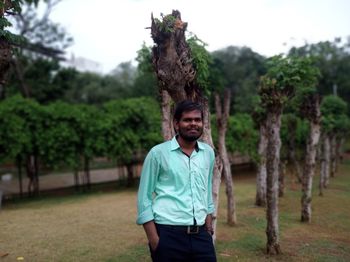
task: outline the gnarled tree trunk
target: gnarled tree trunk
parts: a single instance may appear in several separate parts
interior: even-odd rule
[[[256,182],[257,191],[256,194],[255,205],[263,207],[267,206],[266,205],[266,175],[267,177],[266,170],[266,156],[267,144],[268,140],[267,133],[266,120],[265,120],[260,123],[260,137],[258,149],[259,159],[257,175]]]
[[[310,121],[310,130],[309,137],[307,142],[306,151],[305,162],[304,166],[302,182],[301,215],[301,222],[311,222],[311,212],[312,190],[312,182],[316,167],[316,162],[317,148],[320,136],[320,110],[318,97],[314,102],[313,106],[313,110],[315,111],[314,117],[312,121]]]
[[[279,168],[279,183],[278,192],[279,197],[283,197],[284,196],[285,186],[285,179],[286,169],[286,165],[285,161],[281,160],[280,159]]]
[[[171,110],[171,98],[166,90],[162,90],[161,92],[161,96],[162,102],[161,100],[162,118],[162,134],[165,141],[169,140],[175,135],[172,123]]]
[[[225,180],[226,187],[227,203],[227,223],[230,225],[234,225],[237,223],[236,208],[234,194],[234,186],[232,180],[231,166],[228,155],[226,146],[226,142],[227,125],[229,116],[231,96],[231,93],[229,89],[226,89],[224,93],[224,102],[222,107],[221,103],[221,99],[218,93],[215,94],[215,101],[216,113],[218,132],[218,152],[223,164],[223,172]]]
[[[337,159],[337,141],[336,136],[334,133],[330,138],[330,172],[330,176],[333,177],[334,177],[336,173]]]
[[[319,193],[320,196],[324,195],[323,194],[323,189],[327,187],[329,182],[330,162],[330,142],[329,135],[327,134],[323,134],[322,137],[322,141],[321,156],[320,161],[321,159],[320,174]]]
[[[278,212],[278,182],[279,172],[280,150],[281,145],[280,134],[282,108],[276,108],[267,113],[267,131],[268,139],[266,157],[267,179],[267,195],[266,193],[267,201],[267,227],[266,231],[267,237],[267,244],[266,248],[268,254],[277,254],[281,253],[279,242],[279,235]]]

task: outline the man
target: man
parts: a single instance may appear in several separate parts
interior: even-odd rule
[[[138,194],[138,211],[137,224],[142,224],[148,239],[152,261],[216,261],[215,251],[212,240],[212,219],[211,214],[215,211],[212,199],[212,181],[214,161],[214,151],[210,146],[197,140],[201,137],[203,130],[203,110],[199,104],[187,100],[181,102],[176,106],[173,123],[177,134],[173,139],[153,147],[148,154],[144,162]]]

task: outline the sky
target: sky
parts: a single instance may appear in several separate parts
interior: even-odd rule
[[[72,53],[77,57],[83,57],[100,63],[105,74],[121,63],[131,61],[135,63],[137,52],[145,41],[147,46],[152,46],[153,42],[150,35],[150,29],[145,29],[151,25],[151,14],[160,19],[161,12],[165,15],[169,14],[174,10],[179,10],[183,21],[188,23],[187,30],[195,34],[208,45],[207,50],[214,51],[231,45],[238,46],[247,46],[262,55],[271,56],[288,51],[291,46],[299,46],[305,43],[312,43],[329,40],[333,41],[335,37],[345,38],[350,36],[350,0],[175,0],[63,0],[55,8],[50,16],[52,20],[61,24],[74,39],[74,44],[66,50],[69,57]]]

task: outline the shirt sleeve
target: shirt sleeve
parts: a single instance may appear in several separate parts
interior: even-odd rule
[[[153,199],[153,194],[155,190],[155,186],[159,171],[159,167],[158,162],[155,157],[154,151],[150,151],[147,156],[143,164],[140,181],[137,199],[137,208],[138,210],[136,223],[140,225],[145,223],[154,219],[153,211],[152,207]]]
[[[208,185],[208,197],[207,195],[208,201],[208,214],[210,214],[214,213],[215,209],[214,202],[213,204],[212,192],[213,178],[213,174],[215,159],[215,155],[213,150],[211,150],[210,155],[210,170],[208,180],[209,178]]]

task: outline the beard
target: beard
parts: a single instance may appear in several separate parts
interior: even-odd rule
[[[181,127],[178,131],[178,135],[184,140],[190,142],[191,142],[195,141],[199,139],[203,133],[203,128],[198,128],[194,129],[198,132],[193,133],[191,132],[192,130],[181,129]]]

